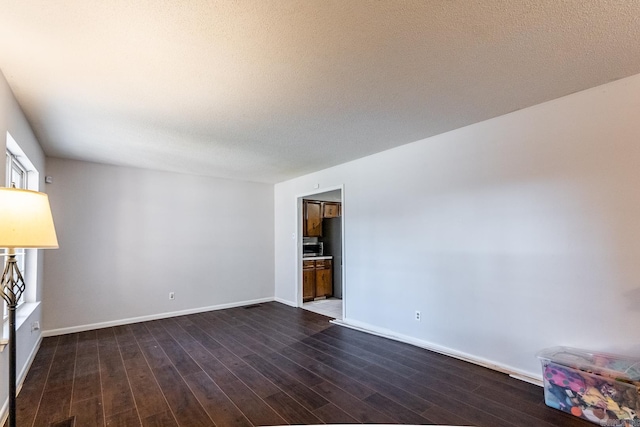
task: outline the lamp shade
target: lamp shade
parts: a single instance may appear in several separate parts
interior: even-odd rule
[[[34,191],[2,187],[0,191],[0,248],[57,248],[58,244],[48,197],[46,194]]]

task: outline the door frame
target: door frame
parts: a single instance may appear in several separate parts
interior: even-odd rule
[[[346,318],[346,301],[347,297],[346,290],[346,256],[345,221],[345,191],[344,184],[335,186],[315,189],[311,192],[297,195],[295,199],[296,207],[296,231],[296,290],[295,294],[297,307],[303,307],[303,273],[302,264],[303,220],[303,199],[312,197],[312,196],[337,190],[340,190],[341,200],[341,236],[342,258],[341,278],[342,296],[342,319]]]

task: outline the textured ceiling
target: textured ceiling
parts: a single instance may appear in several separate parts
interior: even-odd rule
[[[276,182],[460,127],[640,72],[640,2],[636,0],[603,1],[447,0],[396,1],[348,0],[127,1],[123,0],[31,1],[0,0],[0,66],[47,155],[253,181]]]

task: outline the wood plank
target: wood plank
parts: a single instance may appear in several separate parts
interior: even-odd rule
[[[106,337],[105,342],[111,342],[113,346],[99,344],[100,375],[103,397],[103,401],[105,417],[109,420],[112,415],[135,408],[135,404],[121,355],[116,343],[115,336],[111,339],[112,334]]]
[[[318,351],[330,355],[335,358],[339,358],[341,362],[346,363],[357,369],[365,368],[372,365],[372,363],[341,349],[334,347],[314,338],[308,337],[300,342]]]
[[[379,423],[392,424],[396,421],[391,417],[371,407],[364,402],[347,393],[334,385],[327,383],[323,383],[314,387],[313,389],[330,401],[333,404],[357,420],[362,423]]]
[[[295,400],[284,392],[279,392],[267,397],[265,400],[274,410],[290,424],[319,424],[321,423],[320,419],[301,405]]]
[[[300,403],[306,408],[311,411],[327,404],[329,402],[319,394],[314,391],[287,374],[276,366],[255,355],[245,357],[245,360],[259,372],[280,388],[286,390]]]
[[[145,358],[152,369],[160,368],[171,364],[169,359],[164,352],[160,345],[154,340],[152,341],[145,341],[139,343],[139,347],[144,355]]]
[[[101,397],[97,396],[87,399],[73,402],[70,413],[76,417],[76,423],[77,427],[86,426],[104,427],[104,418],[103,407]]]
[[[405,407],[378,393],[376,393],[363,400],[366,402],[373,408],[375,408],[392,417],[396,422],[404,424],[432,424],[432,421],[417,414]]]
[[[132,427],[141,426],[140,419],[137,412],[135,408],[133,408],[125,411],[114,414],[106,418],[106,426],[111,427]]]
[[[251,427],[252,425],[245,416],[213,381],[203,372],[197,372],[184,378],[186,382],[204,408],[207,413],[217,426],[226,426]]]
[[[158,343],[170,360],[174,366],[182,376],[185,376],[202,370],[201,369],[176,341],[169,337],[157,340]]]
[[[127,345],[136,344],[136,339],[129,325],[122,325],[113,328],[114,334],[116,338],[118,345],[121,346]]]
[[[150,368],[137,344],[121,348],[125,367],[136,406],[141,419],[146,419],[153,415],[169,411],[169,407],[161,390]]]
[[[344,411],[331,403],[326,405],[313,411],[314,415],[316,415],[323,423],[328,424],[360,424],[356,419],[349,415]]]
[[[42,361],[36,366],[31,368],[25,380],[16,403],[16,417],[17,425],[32,425],[42,398],[45,387],[46,381],[50,368],[50,364],[53,359],[53,352],[51,352],[48,365]]]
[[[286,421],[244,384],[241,381],[237,380],[219,384],[223,391],[253,424],[257,426],[278,425],[286,424]]]
[[[162,413],[153,415],[142,419],[142,427],[178,427],[177,421],[175,419],[173,415],[170,411],[167,411]]]
[[[260,397],[264,399],[268,396],[272,395],[281,391],[281,389],[274,384],[252,367],[243,362],[231,365],[225,363],[225,366],[241,381],[245,384]]]
[[[129,325],[130,330],[138,343],[149,341],[153,341],[154,339],[152,334],[151,334],[146,326],[145,322],[138,323],[134,323]]]
[[[231,351],[238,356],[241,357],[255,353],[236,339],[235,335],[231,333],[229,329],[225,330],[224,328],[227,328],[226,324],[215,320],[205,320],[205,316],[199,316],[195,322],[194,322],[200,330],[200,332],[205,334],[205,336],[199,335],[204,342],[211,342],[211,339]],[[198,334],[198,332],[191,329],[188,330],[190,334]]]
[[[458,414],[448,411],[445,409],[438,406],[433,406],[422,414],[426,418],[432,420],[432,422],[436,424],[464,426],[469,426],[473,425],[471,422],[463,418]]]
[[[87,399],[93,397],[101,397],[100,368],[96,345],[95,350],[95,354],[86,353],[76,359],[75,372],[73,382],[73,392],[72,401],[78,401]]]
[[[70,386],[72,383],[74,374],[77,345],[77,336],[63,336],[60,340],[55,352],[52,364],[48,375],[46,388],[55,389],[65,386]]]
[[[196,340],[186,332],[181,325],[183,324],[189,326],[193,325],[191,321],[185,322],[184,320],[178,323],[175,319],[169,318],[171,319],[164,319],[162,324],[165,329],[169,334],[176,342],[182,346],[187,345],[195,341]]]
[[[45,385],[37,412],[34,421],[34,425],[48,425],[61,420],[69,416],[74,375],[76,351],[77,351],[77,334],[71,334],[60,337],[57,341],[54,352],[52,362],[48,371]],[[17,408],[21,406],[17,401]]]
[[[71,417],[65,419],[51,424],[51,427],[75,427],[76,425],[76,420],[75,416],[71,416]]]
[[[375,391],[335,370],[329,366],[315,360],[290,348],[283,350],[283,355],[295,362],[303,366],[325,381],[330,382],[362,400],[376,392]]]
[[[45,387],[45,392],[41,401],[34,421],[34,425],[41,426],[49,426],[51,423],[59,421],[69,416],[70,411],[71,391],[71,383],[54,388]]]
[[[210,426],[214,424],[175,368],[170,365],[166,365],[152,370],[179,425],[190,426]]]

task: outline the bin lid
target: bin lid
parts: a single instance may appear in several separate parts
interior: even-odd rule
[[[562,346],[558,346],[542,350],[536,354],[539,359],[545,359],[569,367],[605,376],[616,379],[623,379],[635,382],[640,380],[640,357],[632,357],[599,352],[593,352],[585,350]]]

